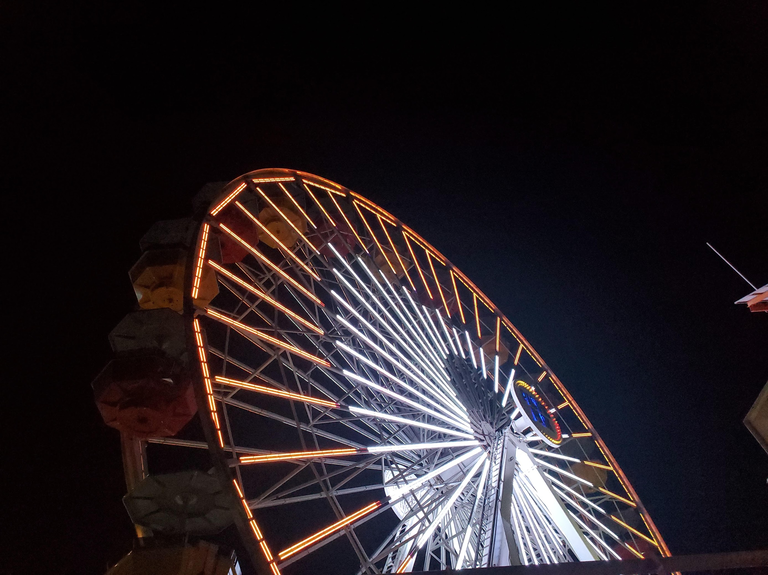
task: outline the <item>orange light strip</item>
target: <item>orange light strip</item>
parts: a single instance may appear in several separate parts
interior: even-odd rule
[[[519,360],[523,349],[523,347],[522,343],[520,343],[514,359],[514,365],[518,365]]]
[[[605,494],[609,496],[617,499],[631,506],[632,507],[636,507],[636,503],[628,499],[618,495],[601,487],[598,487],[598,490]]]
[[[405,232],[407,232],[415,242],[421,246],[424,250],[432,254],[441,264],[445,265],[445,258],[418,234],[410,228],[403,226]]]
[[[571,433],[570,436],[574,438],[588,437],[592,436],[591,432],[578,432],[576,433]]]
[[[495,350],[497,354],[499,353],[500,349],[500,334],[501,320],[500,316],[497,316],[496,320],[496,329],[495,346]]]
[[[333,196],[334,195],[329,194],[329,197],[340,214],[346,223],[348,227],[356,237],[359,243],[366,253],[368,253],[368,251],[357,232],[356,229],[338,203]]]
[[[284,560],[324,538],[352,523],[375,510],[381,506],[381,502],[377,501],[363,508],[341,520],[310,536],[296,544],[282,551],[278,555],[280,560]]]
[[[414,291],[416,290],[415,285],[412,279],[409,274],[404,262],[401,257],[386,227],[382,221],[381,216],[377,216],[391,247],[392,250],[395,254],[406,276]]]
[[[192,299],[198,299],[200,285],[204,261],[204,256],[207,246],[210,225],[205,222],[202,226],[202,234],[199,248],[196,261],[192,293]]]
[[[585,461],[582,462],[586,465],[594,467],[608,470],[613,471],[613,468],[609,465],[604,464],[585,460]]]
[[[289,255],[298,263],[301,268],[318,281],[322,280],[319,275],[308,267],[293,251],[286,246],[263,224],[238,201],[234,204],[254,223],[274,241]]]
[[[242,505],[245,511],[249,525],[269,565],[271,570],[274,575],[280,575],[280,571],[275,562],[274,558],[252,513],[246,501],[243,493],[237,481],[233,478],[233,483],[236,489]]]
[[[476,325],[477,334],[479,339],[481,338],[481,334],[480,325],[479,315],[477,303],[477,295],[472,291]]]
[[[332,408],[337,408],[341,405],[339,403],[285,391],[276,388],[264,386],[220,376],[215,376],[215,382],[247,390],[299,401],[306,403],[310,403]]]
[[[307,214],[297,201],[288,191],[282,183],[278,183],[278,185],[284,193],[292,202],[309,223],[312,227],[316,229],[317,227],[311,218]]]
[[[396,226],[397,219],[391,214],[376,204],[372,202],[366,198],[352,191],[350,191],[351,196],[358,200],[362,203],[365,204],[368,209],[380,215],[391,224],[394,226]]]
[[[295,287],[310,299],[322,307],[326,305],[296,280],[288,275],[281,269],[258,250],[246,242],[225,225],[220,223],[219,227],[261,261]]]
[[[443,293],[442,288],[436,274],[433,262],[429,252],[427,252],[427,258],[435,283],[437,287],[437,290],[447,314],[450,318],[450,312],[448,308],[446,300]]]
[[[569,406],[569,403],[566,401],[557,406],[558,411],[559,410],[562,409],[567,406]]]
[[[454,292],[457,302],[461,320],[462,320],[462,323],[466,323],[463,308],[460,299],[459,293],[457,287],[453,270],[451,268],[450,274]]]
[[[327,187],[317,183],[306,179],[301,180],[305,183],[324,190],[330,193],[342,196],[345,196],[346,194],[338,190]]]
[[[381,244],[367,221],[360,208],[358,203],[353,200],[353,204],[358,213],[366,228],[369,232],[376,245],[383,256],[389,267],[396,277],[397,273],[389,259]]]
[[[207,260],[208,264],[223,275],[258,297],[269,303],[319,335],[323,335],[324,331],[311,322],[303,318],[264,292],[254,287],[227,270],[217,263],[211,260]]]
[[[612,515],[609,515],[610,518],[627,529],[634,534],[640,537],[658,548],[659,547],[658,543],[654,540],[648,537],[634,528],[625,523],[619,519]]]
[[[215,216],[222,210],[246,187],[246,183],[244,182],[233,191],[221,202],[215,207],[210,211],[211,215]]]
[[[412,247],[409,241],[408,236],[404,231],[403,236],[407,247],[419,274],[420,277],[426,289],[428,295],[431,300],[433,297],[420,266],[419,265]]]
[[[273,178],[252,178],[251,182],[258,183],[286,182],[293,181],[296,179],[293,177],[277,177]]]
[[[299,236],[304,242],[308,244],[315,253],[319,253],[315,247],[302,233],[299,229],[267,195],[258,187],[255,188],[260,194],[281,217]]]
[[[260,463],[280,461],[285,461],[297,459],[308,459],[335,456],[354,455],[364,453],[357,449],[353,448],[345,448],[343,449],[336,449],[298,452],[276,453],[261,455],[244,456],[239,458],[240,463],[245,464]]]
[[[304,188],[326,217],[333,227],[336,227],[336,223],[334,221],[319,201],[313,193],[305,183]]]
[[[300,356],[313,362],[326,367],[331,367],[331,364],[327,361],[311,354],[305,351],[295,347],[267,334],[233,319],[227,317],[211,309],[207,309],[206,314],[227,324],[236,329],[244,331],[285,350],[289,352]]]
[[[207,356],[199,321],[196,317],[193,321],[193,326],[198,353],[209,407],[212,420],[216,430],[220,446],[224,448],[224,443],[219,419],[212,388],[209,367],[208,368]]]
[[[541,373],[537,381],[540,382],[544,379],[547,373],[546,371],[545,371]]]

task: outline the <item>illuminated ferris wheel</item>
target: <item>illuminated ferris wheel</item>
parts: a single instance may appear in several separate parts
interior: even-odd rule
[[[632,558],[670,553],[622,470],[571,395],[507,318],[458,268],[413,230],[369,200],[329,180],[293,170],[271,169],[243,174],[209,197],[195,224],[180,231],[190,249],[148,250],[131,274],[141,307],[169,314],[167,320],[182,322],[186,338],[176,344],[192,376],[187,387],[177,385],[162,405],[145,398],[141,407],[123,397],[100,402],[105,418],[130,429],[126,458],[127,474],[152,474],[153,449],[210,450],[226,493],[236,501],[235,522],[259,572],[276,574],[314,572],[384,573]],[[203,436],[186,429],[194,410],[190,394],[197,393]],[[173,276],[182,290],[176,296],[160,278]],[[168,361],[161,353],[152,362]]]

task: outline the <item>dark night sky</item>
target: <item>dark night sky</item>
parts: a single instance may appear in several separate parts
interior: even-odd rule
[[[647,8],[622,12],[483,13],[383,15],[359,10],[333,22],[327,15],[207,15],[190,22],[137,7],[63,2],[47,8],[0,6],[2,175],[9,221],[6,341],[11,343],[5,412],[2,571],[100,573],[130,548],[131,528],[119,498],[124,492],[117,434],[103,425],[93,403],[90,382],[111,356],[106,335],[135,304],[126,272],[139,256],[138,239],[154,221],[190,215],[190,199],[202,185],[263,167],[290,167],[330,178],[374,200],[422,234],[466,273],[512,320],[574,394],[617,457],[675,554],[768,548],[768,457],[740,422],[768,378],[768,317],[732,303],[752,290],[704,245],[709,240],[758,286],[768,281],[768,14],[764,2],[703,2],[695,8]]]

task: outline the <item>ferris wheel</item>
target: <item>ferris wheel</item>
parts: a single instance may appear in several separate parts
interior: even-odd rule
[[[160,410],[133,401],[123,414],[116,398],[102,412],[134,430],[124,439],[126,474],[152,474],[153,460],[170,450],[211,452],[224,492],[236,502],[234,521],[259,573],[398,573],[425,570],[668,556],[670,552],[636,493],[581,408],[524,337],[475,284],[415,231],[366,198],[331,181],[304,172],[270,168],[245,174],[204,198],[205,209],[178,233],[187,238],[188,253],[171,247],[131,272],[141,308],[172,308],[163,324],[183,322],[184,339],[174,341],[192,376],[182,390],[164,403],[174,415],[153,418]],[[170,273],[181,286],[180,296],[156,282]],[[190,398],[196,393],[202,430],[187,424],[195,411]],[[172,274],[167,252],[175,250],[176,269]]]

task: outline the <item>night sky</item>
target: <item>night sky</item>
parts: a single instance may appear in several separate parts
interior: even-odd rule
[[[768,281],[768,13],[763,2],[720,2],[684,8],[639,8],[633,12],[542,11],[538,12],[381,13],[392,6],[359,7],[335,20],[328,14],[200,14],[193,21],[128,4],[59,2],[46,8],[0,5],[0,125],[7,234],[4,340],[10,347],[3,416],[2,572],[101,573],[131,548],[132,528],[121,502],[124,487],[117,432],[102,424],[89,384],[111,357],[106,334],[136,305],[127,272],[140,255],[138,240],[154,221],[191,216],[191,197],[208,181],[229,181],[247,171],[270,167],[294,168],[324,176],[372,199],[420,233],[466,273],[510,318],[574,395],[615,455],[672,549],[677,554],[768,548],[768,457],[741,422],[768,378],[768,317],[732,303],[753,290],[704,244],[709,241],[758,287]]]

